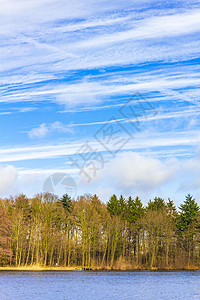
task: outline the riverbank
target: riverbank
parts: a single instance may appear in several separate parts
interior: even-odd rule
[[[18,267],[12,266],[3,266],[5,267],[0,267],[0,271],[69,271],[82,270],[82,267],[71,267],[49,266],[22,266]]]
[[[18,267],[14,266],[6,266],[0,267],[0,271],[78,271],[127,271],[182,271],[187,270],[189,271],[200,270],[200,268],[196,267],[173,268],[158,268],[154,267],[150,268],[129,268],[101,267],[88,267],[74,266],[70,267],[56,266],[38,266],[32,265],[34,266],[22,266]]]

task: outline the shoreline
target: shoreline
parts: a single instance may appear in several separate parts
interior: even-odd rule
[[[72,267],[46,266],[45,267],[41,266],[22,266],[18,267],[12,266],[3,266],[5,267],[0,267],[0,271],[31,271],[35,272],[46,271],[128,271],[153,271],[161,271],[159,272],[166,271],[164,272],[171,271],[196,271],[200,270],[200,268],[196,267],[190,268],[161,268],[163,269],[157,268],[124,268],[98,267],[80,267],[76,266]]]

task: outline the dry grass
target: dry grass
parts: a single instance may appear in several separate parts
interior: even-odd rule
[[[69,267],[51,266],[47,266],[34,265],[30,266],[22,266],[18,267],[12,266],[8,266],[0,267],[0,271],[67,271],[80,270],[83,268],[79,267]]]
[[[171,266],[163,268],[155,267],[150,268],[135,264],[134,265],[129,263],[122,259],[120,259],[112,266],[105,266],[107,265],[100,266],[96,266],[94,265],[90,267],[74,266],[70,267],[58,266],[42,266],[38,265],[26,266],[14,267],[16,266],[6,266],[0,267],[0,271],[66,271],[85,270],[89,270],[100,271],[102,270],[109,271],[113,270],[118,271],[135,271],[146,270],[155,271],[164,270],[168,271],[189,270],[199,270],[200,268],[196,266],[192,266],[178,267],[173,267]]]

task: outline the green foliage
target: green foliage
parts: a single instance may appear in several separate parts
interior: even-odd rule
[[[130,196],[128,199],[128,210],[127,219],[130,223],[134,223],[137,220],[144,215],[144,208],[142,203],[138,196],[134,199],[133,200]]]
[[[176,218],[178,214],[174,203],[173,200],[172,201],[169,197],[168,199],[168,202],[166,204],[167,214],[172,217],[175,218]]]
[[[110,199],[107,204],[107,208],[111,216],[119,216],[123,219],[133,223],[134,222],[142,216],[143,216],[144,212],[144,208],[142,203],[138,196],[134,199],[133,199],[130,197],[129,196],[128,201],[121,195],[119,199],[117,199],[116,195],[113,195]]]
[[[123,218],[121,219],[125,219],[127,214],[127,204],[125,199],[121,194],[119,201],[118,200],[119,204],[119,215]]]
[[[155,197],[153,201],[151,200],[148,202],[147,207],[146,209],[148,210],[155,211],[155,210],[157,211],[163,209],[167,208],[166,207],[164,199],[163,199],[159,197]]]
[[[173,201],[169,198],[166,203],[162,198],[156,197],[144,207],[139,197],[126,199],[121,195],[118,200],[116,195],[111,196],[106,206],[97,196],[85,195],[74,201],[66,194],[59,200],[55,195],[46,193],[37,195],[33,198],[28,198],[24,195],[0,201],[0,264],[9,264],[18,266],[37,265],[89,266],[119,268],[119,261],[123,264],[127,263],[129,268],[180,268],[199,267],[200,239],[200,213],[199,208],[192,196],[187,195],[186,199],[180,207],[180,212],[178,213]]]
[[[72,201],[70,196],[67,195],[69,194],[64,194],[60,200],[64,208],[67,212],[70,212],[72,207]]]
[[[189,193],[186,197],[186,199],[183,204],[181,204],[179,208],[181,212],[180,211],[180,215],[178,219],[178,228],[182,231],[186,230],[195,219],[196,216],[199,209],[198,205],[190,194]]]
[[[111,216],[118,215],[120,214],[120,209],[119,202],[116,195],[114,194],[109,200],[107,204],[107,208]]]

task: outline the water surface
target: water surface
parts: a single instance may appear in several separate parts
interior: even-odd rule
[[[161,299],[178,299],[182,300],[187,299],[193,300],[200,299],[200,271],[165,272],[151,272],[147,271],[127,272],[96,272],[74,271],[61,271],[57,272],[51,271],[38,272],[24,271],[2,271],[0,274],[0,300],[17,299],[23,300],[28,299],[34,300],[38,299],[59,300],[63,300],[68,299],[72,300],[81,299],[91,300],[100,299],[115,299],[119,300],[124,299],[146,299],[150,300]]]

